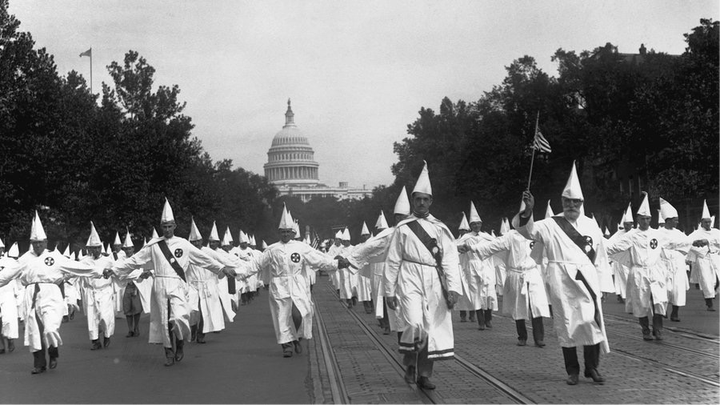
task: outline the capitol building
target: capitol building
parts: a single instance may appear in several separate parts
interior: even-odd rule
[[[341,200],[350,199],[360,199],[371,196],[372,191],[364,188],[358,189],[348,187],[347,182],[340,182],[338,187],[330,187],[320,182],[319,177],[319,165],[314,159],[314,152],[307,139],[296,126],[290,100],[288,100],[288,106],[285,116],[285,124],[282,128],[274,137],[268,153],[268,161],[264,166],[265,178],[278,189],[281,196],[287,195],[299,197],[304,203],[315,197],[334,197]]]

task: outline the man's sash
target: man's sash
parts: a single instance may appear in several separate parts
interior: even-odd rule
[[[596,253],[593,247],[593,242],[591,237],[581,235],[578,231],[566,218],[559,216],[551,217],[564,232],[587,256],[593,265],[597,254]],[[576,273],[575,280],[581,281],[588,291],[593,301],[595,311],[594,314],[594,319],[598,326],[601,327],[600,318],[600,313],[597,302],[597,296],[582,273],[579,269]]]
[[[170,251],[165,240],[160,240],[157,244],[164,256],[171,266],[182,280],[186,282],[185,272],[173,255]]]
[[[407,225],[419,239],[423,245],[427,248],[434,258],[436,262],[435,268],[439,277],[443,296],[446,302],[448,309],[453,309],[454,304],[450,302],[448,292],[445,283],[445,275],[442,266],[442,254],[437,244],[437,240],[431,237],[416,219],[407,223]]]

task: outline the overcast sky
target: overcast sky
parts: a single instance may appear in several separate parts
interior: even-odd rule
[[[549,60],[558,48],[580,52],[612,42],[623,53],[636,53],[641,44],[662,53],[681,54],[686,46],[683,35],[699,24],[700,17],[718,20],[718,0],[648,1],[508,1],[338,1],[262,0],[182,1],[10,0],[10,10],[21,22],[21,30],[31,32],[37,47],[45,47],[55,58],[60,75],[75,69],[89,79],[91,62],[78,54],[93,47],[93,91],[99,93],[103,82],[112,83],[105,67],[113,61],[122,61],[127,50],[137,50],[156,70],[155,85],[178,85],[195,127],[193,132],[214,160],[233,159],[234,165],[261,174],[273,136],[283,127],[287,101],[290,97],[297,126],[308,138],[320,167],[320,180],[330,186],[344,180],[356,187],[390,184],[393,180],[389,167],[397,160],[392,148],[393,142],[402,140],[421,107],[437,109],[443,97],[474,102],[506,77],[505,67],[525,54],[534,57],[544,72],[557,77],[557,66]]]

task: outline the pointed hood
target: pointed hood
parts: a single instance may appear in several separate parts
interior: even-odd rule
[[[233,244],[233,240],[229,227],[227,227],[222,242],[221,241],[222,246],[230,246]]]
[[[9,249],[6,256],[17,259],[19,256],[19,250],[18,243],[16,242],[14,242]]]
[[[409,215],[411,210],[410,205],[405,186],[403,186],[402,190],[396,201],[393,212],[395,214]]]
[[[239,243],[250,243],[250,240],[248,236],[244,231],[240,230],[239,237]]]
[[[251,235],[249,238],[249,245],[255,247],[257,246],[255,237],[253,236],[255,235]]]
[[[429,177],[427,162],[423,160],[424,165],[422,170],[417,180],[414,188],[411,194],[418,193],[423,193],[432,196],[432,189]]]
[[[5,248],[5,244],[3,243],[1,237],[0,239],[0,248]]]
[[[549,218],[555,215],[551,207],[550,199],[549,201],[548,199],[547,204],[545,216],[545,219]]]
[[[175,221],[172,209],[167,198],[165,198],[165,202],[162,213],[161,218],[161,223],[173,222]]]
[[[495,238],[497,237],[494,231],[495,230],[491,230],[491,236]]]
[[[364,235],[370,235],[370,233],[366,224],[364,220],[363,225],[361,231],[361,236]]]
[[[706,200],[703,201],[703,206],[701,219],[711,219],[712,217],[709,212],[708,206]]]
[[[267,249],[268,247],[268,246],[264,240],[260,241],[263,243],[261,245],[263,250]]]
[[[641,216],[639,215],[646,216],[652,216],[652,213],[649,206],[649,200],[648,193],[643,191],[644,192],[642,192],[644,196],[641,204],[637,212],[636,211],[636,215]]]
[[[63,256],[70,258],[71,252],[70,254],[69,244],[68,244],[63,252]]]
[[[561,196],[566,198],[584,200],[584,197],[581,189],[577,172],[576,167],[575,161],[574,160],[570,175]]]
[[[462,213],[462,218],[458,229],[460,230],[469,231],[471,230],[465,213],[463,211]]]
[[[607,227],[605,227],[604,230],[604,236],[608,237],[611,236],[611,235]]]
[[[658,225],[664,225],[665,221],[665,219],[663,216],[662,209],[658,209]]]
[[[283,208],[283,212],[280,223],[279,224],[278,229],[294,229],[294,222],[292,217],[289,211],[284,204]]]
[[[114,240],[113,245],[122,245],[122,243],[119,236],[119,232],[116,231],[115,239]]]
[[[90,235],[86,243],[86,247],[102,247],[103,245],[97,232],[92,221],[90,223]]]
[[[632,213],[631,202],[630,202],[623,216],[621,221],[623,224],[626,223],[634,223],[634,219]]]
[[[153,234],[152,232],[151,238],[154,239],[159,238],[159,236],[155,228],[153,226]]]
[[[197,227],[193,217],[191,217],[191,229],[190,234],[188,238],[189,241],[195,241],[202,240],[202,236],[198,228]]]
[[[31,242],[36,241],[43,241],[47,240],[47,236],[45,232],[38,213],[36,209],[34,218],[31,227],[31,231],[30,240]]]
[[[335,235],[335,239],[339,239],[342,240],[343,234],[342,230],[338,230]]]
[[[384,215],[383,211],[381,209],[381,212],[376,222],[375,227],[378,229],[386,229],[388,228],[388,224]]]
[[[300,232],[299,224],[297,220],[293,220],[293,227],[292,227],[294,234],[295,232],[295,237],[296,239],[300,239],[302,236]]]
[[[341,240],[346,241],[350,241],[351,239],[351,237],[348,228],[346,227],[343,231]]]
[[[134,245],[132,241],[130,233],[128,228],[126,228],[126,235],[125,240],[123,246],[124,248],[133,247],[134,247]]]
[[[510,226],[509,222],[507,218],[503,218],[501,222],[500,234],[503,235],[507,234],[511,229]]]
[[[475,222],[482,222],[482,221],[473,202],[471,200],[470,211],[470,215],[468,219],[468,223],[471,224]]]
[[[214,220],[211,232],[208,240],[211,241],[220,241],[220,239],[215,221]]]

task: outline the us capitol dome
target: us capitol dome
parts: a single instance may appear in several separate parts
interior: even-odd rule
[[[340,199],[360,199],[371,195],[371,191],[364,188],[359,189],[349,188],[346,182],[340,182],[338,187],[330,187],[320,182],[319,177],[319,165],[314,159],[314,151],[310,145],[308,139],[296,126],[290,100],[288,100],[288,106],[285,116],[285,124],[282,128],[274,137],[270,148],[267,153],[268,160],[264,167],[265,178],[278,189],[280,195],[288,195],[300,197],[305,203],[314,197],[334,197]]]

